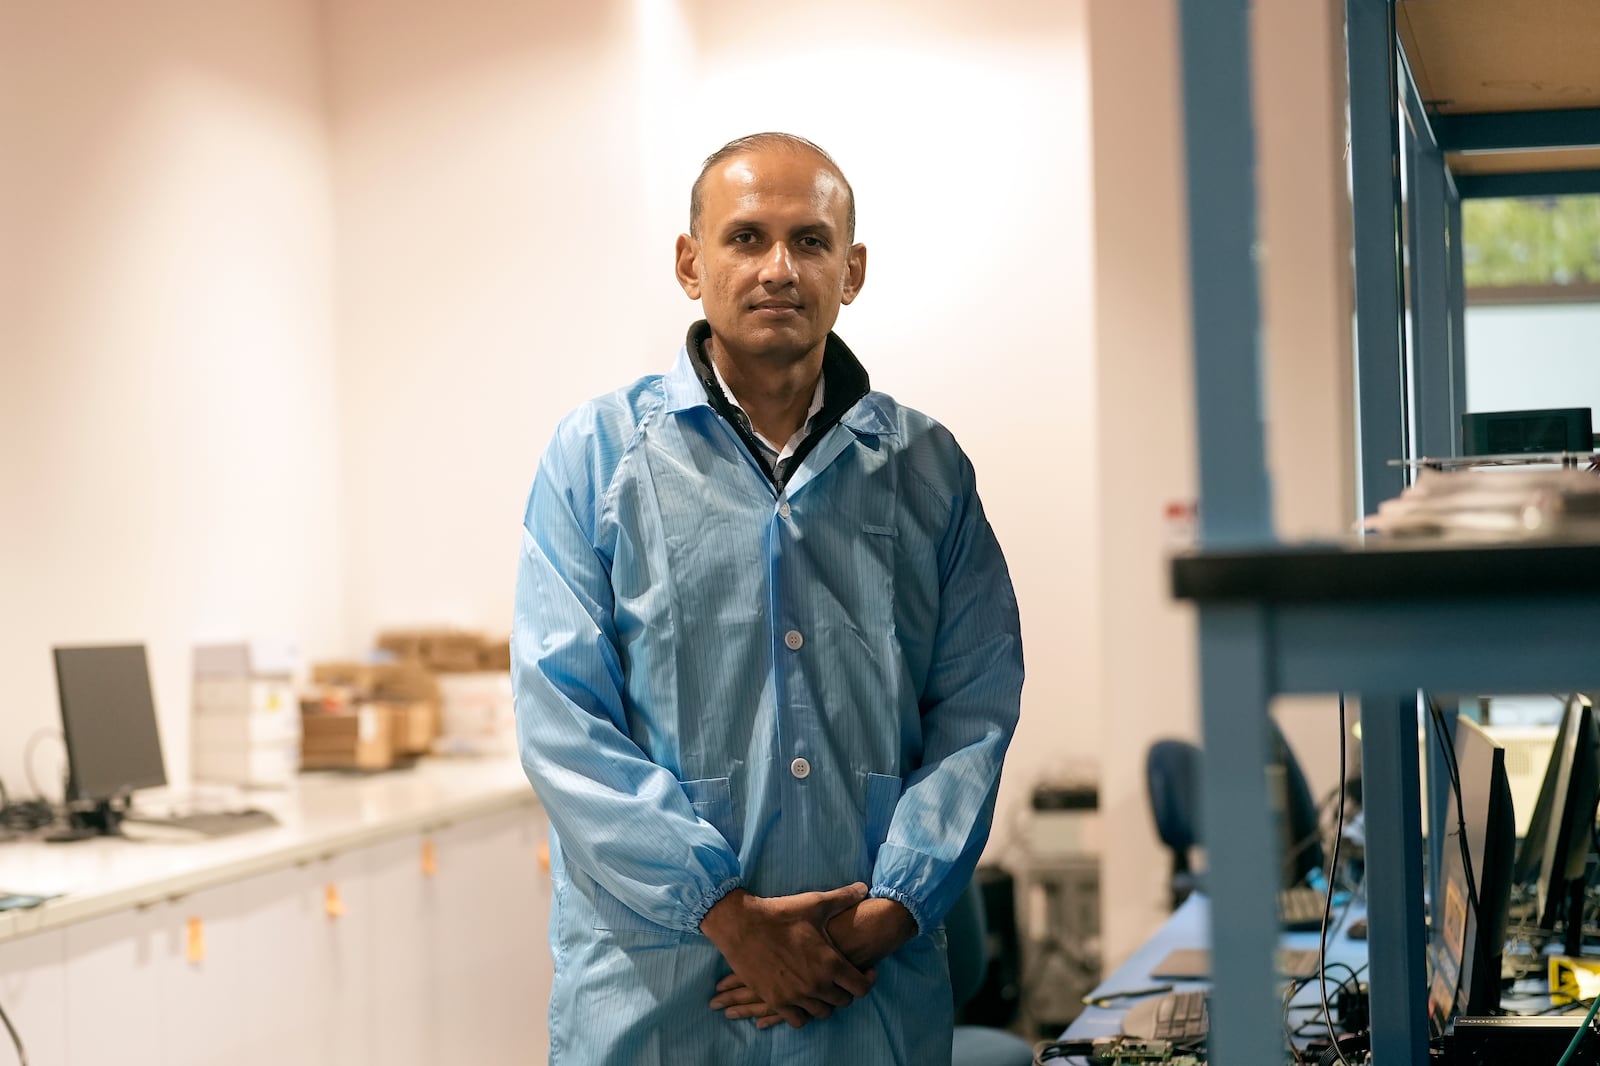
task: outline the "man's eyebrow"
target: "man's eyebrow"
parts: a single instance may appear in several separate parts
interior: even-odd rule
[[[730,233],[742,230],[750,230],[763,233],[767,232],[768,226],[758,220],[745,218],[733,218],[726,222],[722,228],[723,233]],[[796,234],[819,234],[832,235],[834,231],[833,225],[824,219],[805,222],[791,228],[790,232]]]

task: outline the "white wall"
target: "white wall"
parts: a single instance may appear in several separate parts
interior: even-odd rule
[[[1467,411],[1488,411],[1590,406],[1600,421],[1600,361],[1596,338],[1600,338],[1600,304],[1546,304],[1542,305],[1468,306],[1465,318]]]
[[[1098,449],[1100,684],[1104,699],[1102,809],[1108,846],[1102,866],[1103,948],[1108,966],[1126,957],[1167,914],[1167,857],[1156,836],[1148,805],[1143,759],[1151,741],[1164,736],[1195,738],[1199,731],[1194,612],[1170,599],[1164,507],[1170,501],[1192,501],[1197,493],[1177,12],[1174,0],[1128,0],[1089,6]],[[1257,181],[1269,472],[1273,480],[1275,526],[1281,538],[1328,536],[1345,528],[1352,512],[1348,220],[1342,174],[1342,3],[1320,0],[1309,4],[1258,4],[1253,11]],[[1337,775],[1337,725],[1322,699],[1280,708],[1278,714],[1316,792],[1332,787]]]
[[[1008,554],[1024,617],[1029,672],[1022,727],[1007,770],[1000,826],[1030,784],[1099,749],[1093,574],[1096,543],[1085,78],[1081,3],[906,1],[808,4],[804,18],[827,33],[793,35],[794,11],[709,2],[564,5],[478,0],[470,20],[426,1],[335,0],[330,49],[339,231],[343,438],[349,494],[349,637],[358,642],[384,624],[439,620],[506,629],[522,499],[556,419],[588,397],[669,365],[699,309],[685,300],[671,274],[672,241],[686,227],[688,189],[705,155],[740,133],[783,128],[814,138],[836,156],[854,183],[869,262],[866,290],[838,323],[880,387],[946,421],[973,455],[986,505]]]
[[[242,0],[222,6],[184,2],[56,4],[0,0],[0,450],[0,674],[6,685],[0,720],[0,778],[17,793],[27,792],[21,754],[31,735],[58,725],[52,644],[147,642],[170,776],[188,776],[189,646],[196,636],[271,633],[298,636],[310,649],[327,648],[343,634],[329,215],[317,6],[310,0]],[[60,780],[61,748],[48,742],[35,753],[39,776]]]

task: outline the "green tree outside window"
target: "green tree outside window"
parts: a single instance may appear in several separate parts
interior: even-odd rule
[[[1463,260],[1467,287],[1552,286],[1600,283],[1600,196],[1571,196],[1567,197],[1468,200],[1463,203]]]

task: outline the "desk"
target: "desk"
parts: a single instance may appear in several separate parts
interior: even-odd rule
[[[28,842],[0,844],[0,887],[17,892],[69,893],[34,910],[0,914],[0,1000],[23,1036],[32,1066],[277,1066],[431,1066],[445,1062],[542,1062],[551,963],[546,944],[550,883],[539,861],[546,828],[534,795],[515,760],[426,760],[415,769],[368,776],[305,774],[292,792],[251,796],[282,819],[281,827],[197,844],[155,844],[109,839],[50,845]],[[10,1061],[10,1044],[0,1032],[0,1062]]]
[[[1210,947],[1210,902],[1198,893],[1191,895],[1147,941],[1090,994],[1100,995],[1170,983],[1175,991],[1207,988],[1211,982],[1156,979],[1150,974],[1172,950]],[[1086,1007],[1063,1035],[1062,1039],[1099,1039],[1119,1035],[1123,1016],[1137,1000],[1119,1000],[1109,1007]],[[1346,937],[1341,930],[1330,937],[1327,953],[1327,964],[1341,963],[1357,970],[1366,964],[1366,944]],[[1297,1022],[1315,1005],[1320,1011],[1319,990],[1313,980],[1295,996]],[[1282,933],[1281,944],[1288,948],[1315,948],[1319,933]],[[1348,976],[1341,966],[1334,966],[1329,988],[1330,997],[1339,978]],[[1337,922],[1341,909],[1335,908],[1333,919]]]

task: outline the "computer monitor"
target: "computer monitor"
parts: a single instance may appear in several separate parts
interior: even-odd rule
[[[1559,922],[1564,925],[1566,954],[1576,956],[1582,953],[1582,921],[1587,865],[1596,822],[1596,809],[1600,799],[1600,736],[1594,708],[1585,700],[1574,700],[1563,726],[1565,735],[1552,758],[1552,770],[1556,782],[1548,814],[1536,884],[1541,928],[1554,929]],[[1554,765],[1557,757],[1563,758],[1563,766]]]
[[[1571,700],[1567,704],[1558,726],[1534,805],[1521,833],[1522,840],[1513,867],[1513,883],[1520,886],[1534,884],[1540,877],[1551,827],[1552,810],[1556,808],[1558,797],[1565,797],[1576,745],[1581,705],[1577,700]]]
[[[63,729],[69,764],[68,800],[76,827],[98,833],[116,833],[123,802],[133,790],[164,785],[166,778],[144,645],[56,648],[54,654]]]
[[[1436,1031],[1442,1031],[1456,1015],[1490,1013],[1499,1008],[1501,961],[1511,886],[1511,870],[1515,839],[1515,816],[1503,749],[1473,721],[1458,719],[1454,749],[1461,789],[1460,817],[1452,796],[1442,859],[1439,895],[1433,906],[1433,925],[1429,942],[1430,976],[1429,1006]],[[1463,820],[1477,906],[1472,906],[1461,845]]]

